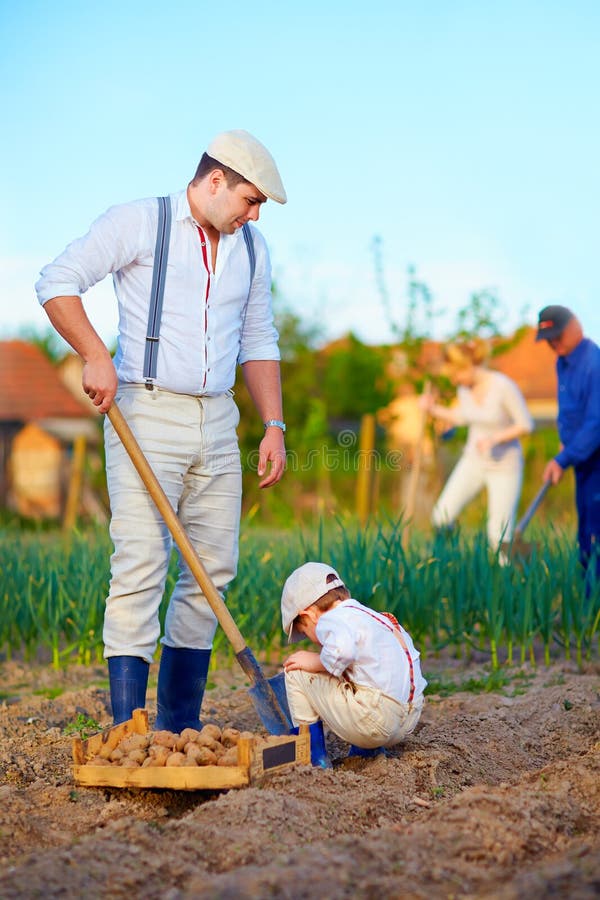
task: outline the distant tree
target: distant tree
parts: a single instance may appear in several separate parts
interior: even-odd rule
[[[394,393],[394,383],[387,370],[389,354],[386,348],[371,347],[363,343],[354,335],[349,334],[347,344],[327,353],[324,370],[323,385],[326,407],[330,417],[341,418],[358,418],[367,413],[373,413],[390,402]]]
[[[72,349],[64,339],[51,327],[41,330],[33,326],[25,326],[19,330],[17,337],[21,340],[25,341],[39,348],[53,364],[60,363],[67,356],[74,353]],[[112,356],[116,351],[116,340],[107,346]]]
[[[406,297],[400,317],[394,309],[386,283],[383,260],[383,243],[381,237],[375,236],[372,245],[376,281],[381,301],[392,334],[402,349],[404,356],[404,372],[400,379],[412,383],[417,390],[421,390],[425,378],[431,377],[431,373],[424,372],[421,363],[421,351],[424,342],[432,337],[434,320],[445,312],[437,307],[432,293],[426,283],[417,278],[415,267],[409,265]],[[471,294],[466,304],[456,314],[455,327],[447,336],[447,341],[465,341],[477,336],[489,338],[492,342],[492,355],[499,355],[520,342],[527,329],[527,324],[520,324],[511,336],[504,336],[509,312],[493,289],[482,289]],[[525,323],[528,310],[524,306],[520,311],[520,320]],[[444,380],[434,377],[434,381],[440,381],[440,386],[444,386]]]
[[[18,338],[35,346],[42,351],[47,358],[54,364],[61,362],[68,353],[71,352],[69,346],[55,330],[49,327],[44,330],[40,330],[32,326],[25,326],[18,331]]]
[[[481,337],[488,338],[492,343],[492,355],[499,355],[519,343],[528,328],[527,324],[522,324],[508,337],[504,335],[508,311],[495,292],[489,288],[480,291],[472,293],[467,303],[457,314],[455,331],[449,336],[449,340],[465,341],[475,337]],[[523,322],[527,314],[527,307],[520,310],[520,317]]]
[[[393,303],[386,282],[383,259],[383,242],[380,236],[375,236],[372,245],[376,284],[391,333],[402,351],[402,366],[396,366],[396,380],[411,383],[418,391],[422,388],[426,375],[421,366],[422,347],[426,340],[431,340],[434,320],[445,312],[436,306],[433,295],[426,283],[418,278],[415,267],[411,264],[407,270],[407,279],[406,294],[399,302]]]
[[[310,431],[314,432],[314,401],[321,395],[316,346],[321,334],[318,326],[304,323],[300,317],[286,308],[276,313],[275,322],[280,337],[281,369],[284,398],[284,416],[289,428],[286,442],[289,448],[299,450],[304,443],[303,430],[310,424]],[[238,371],[235,388],[236,400],[241,412],[241,422],[238,430],[242,446],[251,453],[262,439],[263,429],[244,384],[242,373]]]

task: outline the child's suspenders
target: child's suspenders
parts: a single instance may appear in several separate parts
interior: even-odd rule
[[[158,197],[158,223],[153,270],[145,351],[143,376],[147,390],[152,390],[156,376],[159,338],[166,278],[172,217],[170,197]],[[245,223],[242,227],[243,234],[248,254],[250,267],[250,285],[243,313],[241,334],[244,329],[249,298],[256,266],[255,248],[249,225]]]
[[[391,614],[385,613],[379,614],[391,619],[396,623],[397,627],[390,623],[381,620],[379,616],[359,607],[352,607],[369,615],[385,627],[392,631],[400,644],[406,655],[409,667],[410,691],[408,699],[409,705],[414,698],[415,691],[414,670],[413,662],[408,648],[401,633],[399,624],[395,618]]]

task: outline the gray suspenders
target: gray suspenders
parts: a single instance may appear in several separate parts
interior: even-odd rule
[[[152,391],[156,377],[159,337],[166,278],[172,215],[170,197],[158,197],[158,220],[157,237],[155,250],[144,361],[144,380],[147,389]],[[243,311],[241,333],[244,329],[248,304],[256,266],[255,250],[249,225],[245,223],[242,228],[250,265],[250,285]]]
[[[153,270],[148,323],[144,359],[144,378],[147,390],[152,390],[157,368],[158,346],[168,259],[170,232],[171,228],[171,205],[169,197],[158,197],[158,225]]]

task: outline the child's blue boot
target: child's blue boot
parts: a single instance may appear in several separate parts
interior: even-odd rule
[[[328,754],[325,739],[323,723],[320,719],[309,726],[311,746],[311,761],[312,765],[324,768],[332,768],[332,764]]]
[[[386,752],[384,747],[367,748],[362,748],[355,745],[351,745],[347,756],[350,757],[373,758],[385,753]]]
[[[311,760],[311,764],[315,767],[328,768],[332,768],[332,764],[327,751],[322,720],[319,720],[309,725]],[[296,726],[290,730],[290,734],[299,734],[299,728]]]

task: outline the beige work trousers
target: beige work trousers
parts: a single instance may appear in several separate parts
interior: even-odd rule
[[[120,385],[116,400],[215,586],[221,593],[236,574],[241,495],[241,464],[236,432],[240,414],[230,392],[210,398],[176,394],[161,389],[147,390],[143,385]],[[151,663],[160,633],[159,606],[163,595],[172,547],[171,536],[107,417],[105,424],[106,467],[112,514],[110,532],[115,549],[111,559],[111,581],[104,622],[105,657],[122,655],[137,656]],[[217,620],[187,564],[180,558],[178,576],[165,617],[163,643],[175,648],[207,649],[211,647]]]
[[[293,725],[304,723],[311,724],[321,718],[324,725],[342,739],[361,748],[390,747],[400,742],[415,729],[420,717],[424,701],[423,694],[410,703],[402,703],[387,696],[377,689],[359,686],[329,674],[293,670],[285,673],[286,689]]]

